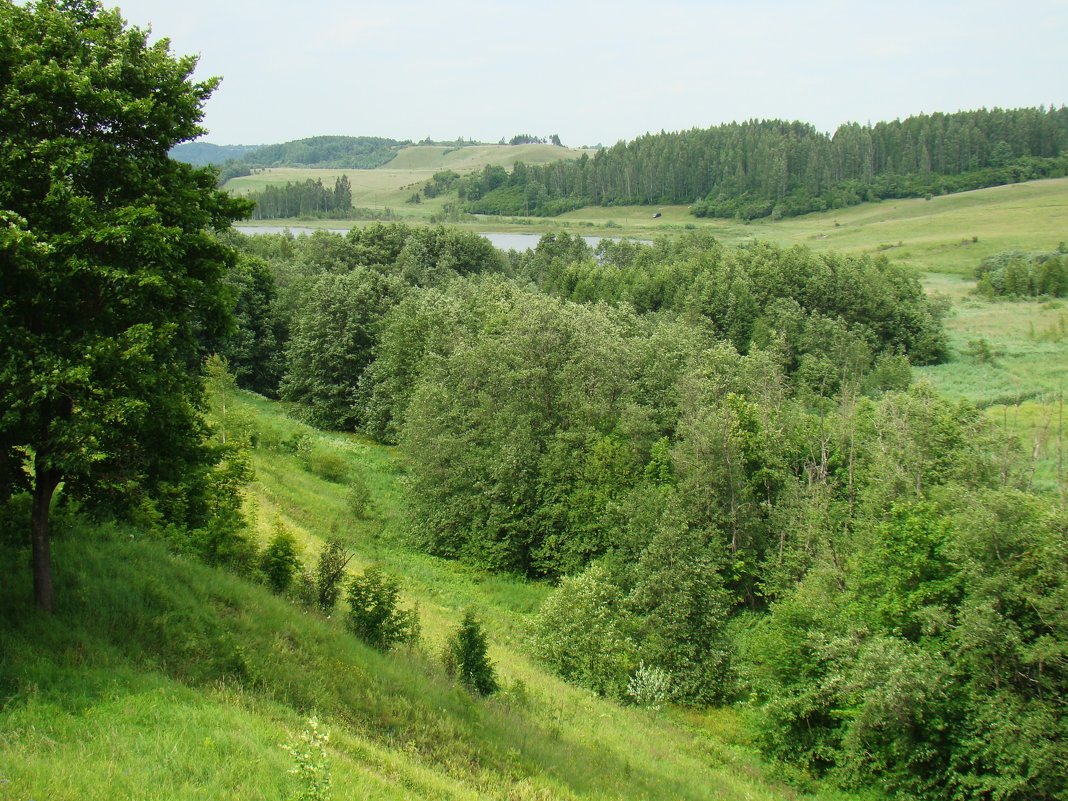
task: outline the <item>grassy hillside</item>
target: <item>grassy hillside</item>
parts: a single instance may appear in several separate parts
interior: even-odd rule
[[[402,578],[406,603],[418,603],[424,629],[420,648],[385,657],[347,635],[339,621],[308,612],[239,577],[175,555],[138,529],[68,523],[55,543],[58,613],[49,619],[32,611],[24,552],[0,547],[6,570],[0,600],[0,797],[16,799],[278,799],[294,797],[299,788],[283,745],[293,744],[315,714],[330,735],[327,754],[335,785],[331,798],[434,799],[791,799],[799,795],[771,779],[746,744],[730,710],[699,715],[674,710],[657,713],[612,704],[549,676],[524,656],[524,622],[548,589],[543,585],[487,576],[407,550],[403,530],[403,468],[392,452],[354,437],[318,434],[288,419],[277,404],[243,395],[238,412],[257,430],[256,479],[246,508],[261,539],[280,521],[298,533],[308,563],[329,534],[337,535],[357,554],[350,570],[374,563]],[[446,678],[437,659],[441,643],[472,604],[485,619],[504,692],[489,700],[475,699]],[[359,520],[346,511],[346,487],[309,474],[283,445],[299,432],[311,436],[314,449],[339,454],[349,471],[362,471],[373,491],[372,513]]]
[[[584,151],[539,144],[522,145],[483,145],[455,148],[436,146],[414,146],[402,148],[388,163],[374,170],[354,169],[269,168],[252,175],[231,179],[225,187],[238,195],[261,190],[269,186],[320,178],[328,187],[342,174],[347,175],[352,185],[353,206],[361,208],[392,209],[402,216],[427,220],[430,215],[440,212],[449,197],[441,197],[426,201],[415,207],[404,205],[412,194],[430,179],[435,172],[450,170],[462,173],[482,169],[485,165],[502,166],[510,169],[517,161],[533,164],[546,163],[566,158],[577,158]]]
[[[1051,249],[1068,237],[1068,177],[1009,185],[931,198],[890,200],[775,221],[767,219],[747,223],[735,220],[694,219],[685,206],[647,207],[590,207],[563,215],[558,220],[569,223],[591,223],[601,226],[611,220],[623,234],[646,236],[692,226],[713,232],[725,242],[736,243],[753,238],[769,240],[783,245],[804,244],[818,251],[832,250],[881,252],[892,260],[911,264],[919,270],[970,276],[976,265],[987,255],[1009,249]],[[657,210],[663,215],[658,220],[652,217]]]
[[[434,171],[450,169],[460,172],[481,168],[487,165],[502,166],[510,169],[518,160],[527,164],[543,164],[570,158],[577,158],[584,152],[595,152],[572,148],[563,148],[545,144],[526,144],[522,145],[478,145],[459,148],[432,146],[414,146],[401,149],[387,167],[395,169],[430,169]]]

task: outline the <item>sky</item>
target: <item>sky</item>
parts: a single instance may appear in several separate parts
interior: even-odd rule
[[[206,106],[204,141],[220,144],[265,144],[324,134],[383,136],[401,140],[497,140],[524,133],[545,137],[557,133],[567,146],[610,144],[649,132],[680,130],[754,118],[800,119],[830,133],[843,122],[877,122],[923,112],[1068,104],[1068,4],[1065,0],[881,2],[726,0],[468,2],[464,0],[256,0],[102,0],[138,27],[152,26],[153,39],[168,37],[174,54],[199,54],[196,77],[222,76],[222,83]]]

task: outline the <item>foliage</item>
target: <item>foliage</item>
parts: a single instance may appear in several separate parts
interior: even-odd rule
[[[169,522],[207,530],[219,498],[204,497],[212,485],[208,477],[220,454],[202,446],[200,365],[205,347],[225,330],[228,310],[221,282],[235,255],[210,235],[245,214],[246,204],[216,190],[214,174],[167,158],[173,145],[200,136],[202,108],[218,81],[191,82],[195,58],[170,56],[166,39],[150,46],[146,31],[127,27],[116,11],[105,11],[93,0],[0,5],[0,27],[5,43],[0,76],[7,98],[0,110],[0,242],[4,314],[0,323],[0,406],[0,452],[8,464],[16,448],[31,447],[35,464],[34,558],[38,602],[46,609],[52,606],[47,523],[49,500],[61,480],[73,497],[116,511],[150,501]],[[10,494],[11,470],[4,468],[2,497]]]
[[[347,219],[352,211],[352,201],[351,184],[347,176],[342,175],[335,180],[333,188],[324,187],[321,180],[310,179],[299,183],[287,183],[283,186],[269,185],[263,191],[250,193],[247,197],[255,203],[252,219],[268,219],[321,217]]]
[[[419,634],[418,610],[403,610],[399,608],[400,587],[396,579],[386,575],[378,568],[370,567],[362,574],[353,577],[346,592],[349,610],[345,625],[354,634],[369,645],[383,651],[388,651],[401,644],[418,642]]]
[[[355,519],[365,519],[373,507],[373,496],[366,477],[363,471],[357,471],[350,480],[349,487],[346,497],[346,502],[349,510]]]
[[[847,784],[876,783],[899,795],[927,798],[1057,798],[1063,783],[1063,714],[1052,711],[1063,704],[1066,689],[1064,661],[1046,648],[1065,637],[1063,614],[1051,611],[1065,593],[1063,574],[1056,578],[1048,571],[1065,562],[1062,515],[1045,511],[1042,501],[1001,490],[947,496],[944,510],[925,505],[896,506],[892,521],[862,541],[840,587],[814,574],[752,631],[743,650],[749,680],[761,702],[764,745],[769,751]]]
[[[206,142],[183,142],[172,148],[169,153],[171,158],[196,166],[204,166],[213,165],[220,166],[232,161],[239,160],[258,147],[254,145],[218,145]]]
[[[244,163],[256,167],[304,166],[322,168],[342,168],[373,169],[383,165],[394,157],[397,147],[407,143],[378,137],[316,136],[279,144],[261,146],[243,157]]]
[[[655,666],[648,666],[642,661],[634,673],[627,685],[626,693],[637,706],[658,710],[671,697],[671,679],[667,672]]]
[[[219,345],[219,351],[235,374],[237,386],[276,398],[283,367],[283,346],[288,334],[288,323],[281,318],[278,310],[276,282],[265,260],[259,257],[242,254],[228,272],[226,278],[227,287],[234,301],[234,315],[233,326],[222,339]]]
[[[286,351],[287,370],[281,386],[281,397],[305,403],[310,421],[320,426],[338,429],[353,428],[360,418],[356,402],[359,377],[370,361],[378,320],[401,290],[396,282],[368,269],[360,268],[340,275],[324,274],[311,286],[303,307],[292,324],[292,332]]]
[[[296,539],[292,532],[281,520],[276,520],[271,538],[260,557],[260,569],[266,580],[269,587],[276,593],[283,594],[288,591],[295,577],[299,576],[303,570]]]
[[[346,568],[348,563],[352,559],[352,555],[347,553],[343,544],[337,539],[331,539],[326,542],[319,556],[314,581],[316,603],[320,611],[326,614],[331,614],[340,596]]]
[[[779,120],[755,120],[681,132],[648,134],[572,161],[536,166],[516,164],[510,174],[497,167],[464,179],[457,187],[469,210],[484,213],[549,215],[588,205],[691,204],[694,215],[745,218],[794,216],[883,198],[920,197],[1067,174],[1068,109],[1050,107],[926,114],[874,125],[842,124],[831,137],[804,123]]]
[[[465,613],[459,627],[446,643],[443,658],[447,673],[459,679],[467,687],[481,696],[493,695],[499,688],[494,667],[488,657],[488,642],[481,622],[469,608]]]
[[[1068,264],[1060,251],[1030,253],[1018,251],[1007,251],[985,257],[974,273],[978,281],[977,292],[990,297],[1000,296],[1015,297],[1043,296],[1062,297],[1068,294]]]
[[[535,655],[564,678],[611,697],[623,698],[629,678],[636,666],[637,650],[633,637],[636,624],[626,608],[622,592],[610,579],[607,569],[596,563],[577,576],[562,579],[559,586],[541,607],[532,627],[532,650]]]

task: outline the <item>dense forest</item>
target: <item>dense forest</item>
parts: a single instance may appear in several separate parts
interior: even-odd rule
[[[175,159],[195,166],[222,165],[229,161],[239,160],[248,155],[259,147],[258,145],[217,145],[205,142],[187,142],[178,145],[171,149],[170,156]]]
[[[942,194],[1068,173],[1068,107],[925,114],[873,125],[845,124],[829,136],[804,123],[773,120],[752,121],[673,133],[649,134],[578,159],[537,166],[517,165],[511,173],[490,167],[458,184],[461,198],[472,213],[552,215],[587,205],[692,204],[694,215],[751,218],[796,215],[878,199]]]
[[[595,253],[580,238],[547,235],[533,252],[501,256],[473,233],[378,224],[342,235],[234,237],[243,256],[236,271],[241,324],[223,350],[243,386],[294,401],[317,426],[361,431],[399,446],[410,459],[410,537],[414,546],[479,567],[558,581],[531,634],[531,651],[562,676],[623,701],[651,688],[682,705],[745,702],[765,753],[787,765],[855,789],[869,785],[908,798],[1059,798],[1065,784],[1068,519],[1055,500],[1030,493],[1028,467],[1016,444],[969,405],[945,400],[911,378],[911,366],[945,358],[942,308],[927,299],[914,276],[879,257],[828,255],[758,244],[732,250],[701,234],[650,245],[605,242]]]

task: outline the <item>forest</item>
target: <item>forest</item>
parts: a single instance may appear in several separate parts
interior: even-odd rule
[[[596,251],[567,234],[545,236],[535,251],[502,257],[473,233],[377,224],[346,235],[237,237],[239,333],[222,348],[241,385],[295,402],[317,427],[360,430],[401,448],[410,466],[410,535],[413,546],[484,569],[552,579],[557,585],[537,616],[531,651],[561,676],[625,702],[639,672],[679,705],[747,703],[766,755],[854,790],[868,786],[909,798],[1059,798],[1065,784],[1066,515],[1056,500],[1029,492],[1028,464],[1018,445],[965,402],[949,402],[911,379],[911,366],[944,359],[943,308],[927,299],[914,276],[879,257],[826,255],[759,244],[733,250],[700,233],[651,245],[606,242]]]
[[[284,186],[269,185],[259,192],[250,193],[248,199],[255,203],[250,219],[272,219],[302,217],[307,218],[316,217],[344,219],[351,217],[353,207],[351,185],[346,174],[336,178],[333,188],[324,187],[321,179],[308,179],[302,182],[287,182]]]
[[[877,253],[822,252],[755,241],[733,248],[698,230],[641,244],[547,233],[531,251],[503,253],[472,231],[381,222],[339,233],[243,235],[232,229],[254,206],[216,187],[217,174],[168,157],[173,146],[200,136],[202,108],[218,81],[193,81],[196,58],[179,57],[92,0],[0,5],[0,36],[11,48],[0,75],[20,104],[0,103],[0,722],[0,786],[29,797],[98,797],[227,785],[217,795],[330,798],[330,765],[347,766],[345,790],[388,787],[392,798],[745,798],[807,795],[959,801],[1065,801],[1068,784],[1068,538],[1061,407],[1055,488],[1040,486],[1019,438],[970,403],[941,396],[914,371],[950,359],[946,300],[927,294],[916,272]],[[952,119],[988,144],[998,121],[997,159],[1060,159],[1065,109],[922,117],[914,135]],[[1039,254],[1004,254],[979,266],[985,294],[1064,295],[1064,247]],[[325,203],[349,190],[341,181],[278,190]],[[932,136],[908,157],[946,168],[945,140]],[[627,155],[634,144],[576,164],[579,172]],[[520,665],[510,677],[497,675],[492,649]],[[405,602],[413,582],[424,583],[423,606]],[[878,172],[907,162],[880,150]]]
[[[539,166],[517,165],[510,174],[490,168],[458,184],[459,196],[471,213],[551,216],[586,205],[691,204],[694,216],[755,218],[792,216],[887,198],[924,197],[1046,177],[1059,177],[1068,173],[1068,108],[995,109],[919,115],[874,125],[844,124],[829,136],[807,123],[762,119],[671,133],[648,134],[598,151],[594,156]]]

